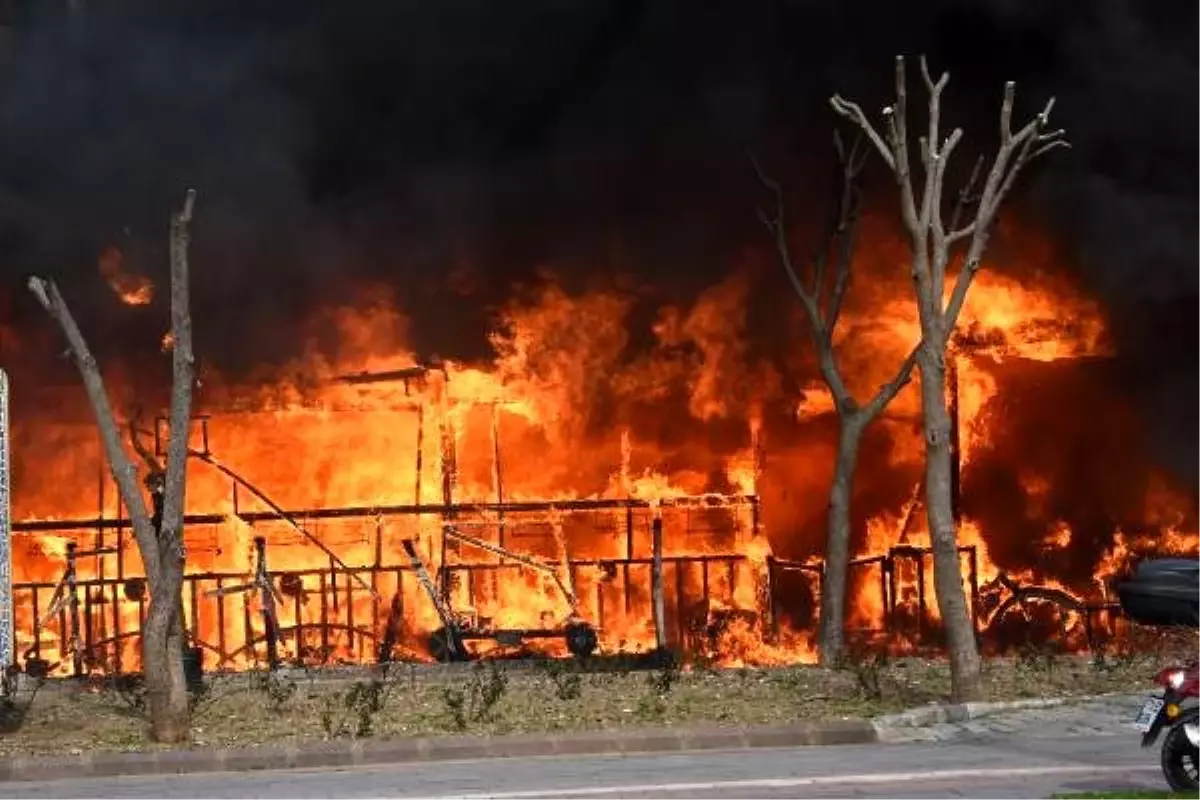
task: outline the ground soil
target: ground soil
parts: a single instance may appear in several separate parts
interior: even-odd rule
[[[248,673],[210,677],[194,711],[192,746],[238,747],[270,743],[279,745],[355,736],[385,738],[471,733],[498,734],[610,729],[631,726],[738,725],[869,717],[948,699],[949,682],[945,663],[912,658],[862,662],[836,671],[807,666],[767,669],[675,669],[587,671],[576,662],[552,662],[519,668],[495,662],[447,669],[396,665],[385,674],[358,672],[333,678],[329,672]],[[131,751],[149,748],[137,687],[116,686],[110,681],[48,683],[35,693],[29,685],[4,708],[0,746],[1,755],[50,755],[99,750]],[[1037,653],[986,662],[988,700],[1082,695],[1150,690],[1149,679],[1168,656],[1162,653],[1104,658]],[[1196,653],[1194,638],[1180,652]]]

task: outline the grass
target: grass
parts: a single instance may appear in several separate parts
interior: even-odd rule
[[[242,747],[270,743],[287,744],[341,737],[399,738],[464,733],[497,735],[655,726],[770,724],[873,716],[948,699],[949,677],[944,663],[912,658],[832,670],[803,666],[765,670],[664,669],[636,672],[586,672],[573,661],[525,669],[508,669],[495,662],[462,670],[428,671],[398,665],[384,678],[350,682],[270,676],[260,673],[212,677],[194,716],[191,746]],[[0,755],[48,755],[93,750],[126,751],[151,749],[135,696],[109,688],[73,686],[34,694],[21,724],[0,734]],[[985,667],[989,700],[1067,696],[1148,689],[1148,666],[1134,658],[1098,664],[1084,657],[990,660]]]

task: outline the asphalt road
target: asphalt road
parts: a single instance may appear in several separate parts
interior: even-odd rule
[[[1056,792],[1165,787],[1154,750],[1141,751],[1136,735],[1046,738],[991,736],[968,741],[690,753],[651,756],[542,758],[452,762],[345,770],[293,771],[141,777],[0,784],[0,797],[77,798],[234,798],[489,797],[533,800],[537,798],[798,797],[1047,797]]]

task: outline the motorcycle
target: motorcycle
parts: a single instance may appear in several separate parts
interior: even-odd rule
[[[1133,726],[1142,734],[1142,748],[1152,747],[1165,729],[1160,755],[1161,766],[1169,786],[1176,791],[1196,792],[1198,788],[1198,766],[1200,762],[1200,710],[1195,703],[1200,687],[1200,667],[1194,662],[1188,666],[1162,669],[1153,681],[1164,689],[1162,694],[1147,698]]]

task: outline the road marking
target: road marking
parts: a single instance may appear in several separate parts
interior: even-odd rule
[[[1079,766],[1068,766],[960,769],[907,772],[846,774],[701,782],[643,784],[630,784],[614,786],[544,789],[462,795],[448,795],[438,800],[507,800],[624,795],[653,792],[694,792],[727,789],[765,789],[823,785],[896,783],[926,781],[1045,776],[1081,774],[1126,773],[1143,771],[1157,773],[1160,768],[1147,765],[1115,766]]]

